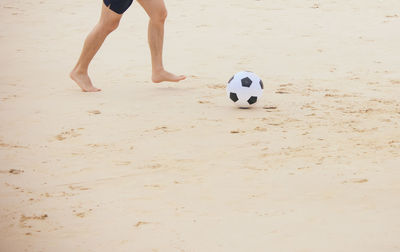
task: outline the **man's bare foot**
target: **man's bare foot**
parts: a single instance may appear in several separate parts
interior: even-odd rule
[[[74,70],[70,73],[70,75],[71,79],[75,81],[80,88],[81,88],[83,92],[96,92],[101,91],[101,89],[94,87],[89,77],[86,73],[80,73]]]
[[[173,82],[178,82],[187,78],[183,75],[176,75],[163,70],[157,72],[153,71],[152,77],[152,81],[155,83],[159,83],[164,81]]]

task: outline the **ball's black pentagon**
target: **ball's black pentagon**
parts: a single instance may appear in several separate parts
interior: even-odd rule
[[[242,79],[241,82],[243,87],[250,87],[252,83],[252,80],[248,77],[246,77]]]
[[[261,87],[263,90],[264,88],[264,86],[262,81],[261,79],[259,83]]]
[[[240,99],[238,98],[236,93],[232,93],[231,91],[230,95],[230,99],[234,102],[238,101]]]
[[[257,102],[257,97],[256,96],[252,96],[246,101],[251,105]]]
[[[232,76],[228,82],[229,83],[233,80],[234,76]]]

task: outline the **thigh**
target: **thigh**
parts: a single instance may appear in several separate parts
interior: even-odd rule
[[[134,0],[103,0],[104,4],[110,9],[116,13],[118,14],[122,14],[129,8],[133,1]]]
[[[166,8],[164,1],[165,0],[137,0],[146,12],[150,18],[156,18],[161,16],[165,16],[167,11]]]
[[[104,4],[103,4],[101,12],[100,21],[100,23],[107,25],[118,24],[120,21],[122,17],[122,14],[119,14],[110,9],[109,7]]]

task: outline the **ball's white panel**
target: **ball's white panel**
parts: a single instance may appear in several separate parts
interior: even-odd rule
[[[263,90],[261,84],[260,85],[261,79],[257,75],[251,72],[245,71],[237,72],[229,82],[226,89],[228,97],[233,102],[239,107],[248,107],[253,106],[257,103],[249,104],[248,100],[252,97],[257,97],[258,102],[262,94]],[[236,100],[236,96],[238,98],[236,102],[233,100]],[[236,94],[231,96],[231,93]]]

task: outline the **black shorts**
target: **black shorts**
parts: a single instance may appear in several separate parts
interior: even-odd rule
[[[123,14],[130,6],[132,4],[133,0],[103,0],[105,5],[111,9],[113,11],[119,14]]]

